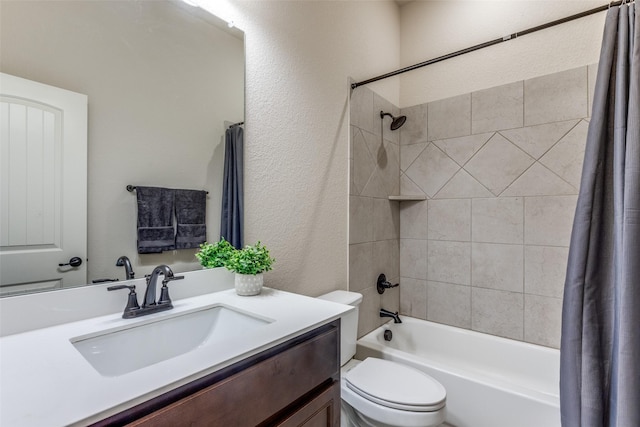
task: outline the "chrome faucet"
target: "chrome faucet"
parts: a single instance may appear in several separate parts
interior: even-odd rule
[[[120,267],[124,267],[125,269],[126,280],[130,280],[135,278],[135,273],[132,268],[132,264],[127,256],[120,256],[116,262],[116,266]]]
[[[184,279],[184,276],[175,276],[172,270],[166,265],[159,265],[153,270],[152,274],[146,277],[146,284],[147,286],[143,303],[141,307],[138,305],[137,296],[135,289],[135,285],[117,285],[106,288],[109,291],[123,289],[129,289],[128,301],[123,314],[122,318],[133,318],[161,311],[172,309],[173,305],[169,296],[168,282],[175,280]],[[157,280],[160,275],[164,276],[161,289],[160,298],[156,302],[156,292]]]
[[[397,311],[395,313],[390,311],[383,308],[381,308],[380,311],[379,315],[381,318],[384,317],[388,317],[393,318],[395,324],[396,323],[402,323],[402,322]]]

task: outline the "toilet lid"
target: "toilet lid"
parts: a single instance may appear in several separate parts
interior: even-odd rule
[[[384,406],[396,409],[423,412],[436,411],[444,407],[446,398],[446,391],[440,383],[425,373],[417,369],[391,361],[374,358],[367,358],[352,369],[348,371],[344,378],[348,387],[361,396],[369,400]]]

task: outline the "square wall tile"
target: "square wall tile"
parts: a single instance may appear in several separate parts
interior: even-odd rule
[[[428,136],[429,140],[443,139],[469,135],[471,134],[471,94],[467,94],[431,102],[428,105]]]
[[[428,201],[422,201],[404,202],[400,203],[400,238],[427,239],[428,225]]]
[[[471,248],[470,243],[462,242],[445,241],[429,240],[427,246],[427,276],[428,280],[465,285],[470,285],[471,267]]]
[[[425,320],[427,319],[427,282],[424,280],[420,280],[402,277],[400,283],[400,313],[409,316]]]
[[[400,273],[401,277],[425,280],[427,279],[427,240],[407,239],[400,239]]]
[[[419,143],[428,141],[428,104],[421,104],[414,106],[401,109],[401,115],[405,115],[407,119],[404,125],[399,129],[400,135],[400,144],[403,145]]]
[[[353,244],[349,245],[349,290],[356,292],[371,286],[376,283],[377,274],[374,268],[373,247],[373,243],[367,242],[368,243]]]
[[[472,243],[472,286],[508,291],[515,292],[523,292],[523,270],[524,258],[522,245],[514,245],[483,243]]]
[[[531,343],[557,348],[561,347],[560,346],[562,309],[562,299],[531,295],[525,295],[524,322],[524,340]]]
[[[472,93],[472,133],[475,134],[484,132],[522,127],[524,122],[523,116],[524,102],[524,96],[523,81],[513,83],[479,91]]]
[[[368,274],[366,274],[367,280],[371,280],[368,285],[375,285],[379,274],[384,273],[389,280],[400,277],[400,269],[399,240],[397,239],[373,242],[373,257],[372,262],[368,268],[372,271]]]
[[[519,244],[523,243],[524,228],[523,219],[523,198],[517,197],[509,198],[481,199],[472,199],[472,241],[477,242],[496,243]]]
[[[373,199],[368,197],[354,196],[350,196],[349,201],[349,244],[368,242],[373,240]]]
[[[524,299],[522,293],[518,293],[472,287],[472,329],[477,331],[508,338],[522,340],[524,336],[523,328],[524,306]]]
[[[400,231],[400,212],[399,203],[385,199],[373,199],[373,240],[379,240],[398,239]]]
[[[525,265],[524,272],[525,293],[558,298],[562,298],[564,290],[564,281],[565,281],[569,249],[564,247],[534,246],[525,245],[524,250],[524,259]]]
[[[524,108],[525,126],[554,122],[587,117],[588,113],[587,66],[530,79],[524,81]]]
[[[468,286],[428,281],[427,306],[427,319],[436,322],[458,327],[467,328],[471,328],[471,288]]]
[[[428,238],[434,240],[470,241],[471,237],[471,199],[452,199],[432,200],[428,200]]]
[[[525,197],[525,225],[524,229],[525,235],[525,244],[532,245],[561,246],[568,247],[570,242],[573,220],[577,202],[577,196],[543,196],[539,197]]]

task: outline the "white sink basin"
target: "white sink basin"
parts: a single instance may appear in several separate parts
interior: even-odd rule
[[[214,305],[193,311],[172,315],[168,311],[161,318],[142,320],[132,325],[72,338],[71,343],[100,374],[107,377],[119,376],[191,351],[211,341],[222,344],[227,340],[265,325],[272,322],[223,305]]]

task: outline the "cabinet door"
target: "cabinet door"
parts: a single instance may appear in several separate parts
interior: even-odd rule
[[[332,385],[327,388],[317,396],[308,402],[301,408],[277,425],[279,427],[338,427],[340,424],[340,410],[341,406],[340,385],[340,381],[335,381]]]
[[[137,427],[159,427],[200,426],[204,427],[257,426],[280,412],[313,390],[320,389],[339,369],[339,330],[334,328],[256,364],[211,386],[193,394],[130,424]]]

